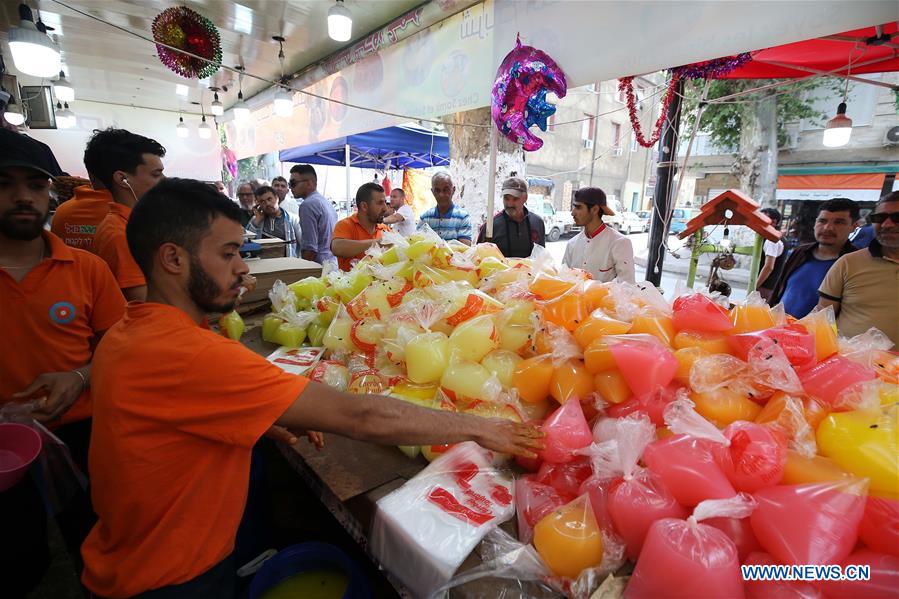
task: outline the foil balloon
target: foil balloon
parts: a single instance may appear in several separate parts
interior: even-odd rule
[[[544,142],[529,131],[530,126],[536,125],[544,132],[547,128],[547,120],[556,110],[555,106],[547,101],[547,94],[552,92],[560,99],[567,94],[567,85],[565,75],[555,61],[542,51],[530,46],[523,46],[518,38],[514,49],[506,56],[498,69],[492,92],[492,120],[502,135],[521,146],[527,151],[533,151],[541,148]]]

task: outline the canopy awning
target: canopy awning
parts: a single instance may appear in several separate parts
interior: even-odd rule
[[[447,135],[412,125],[401,125],[326,141],[279,151],[279,160],[284,162],[380,169],[395,168],[420,168],[449,165],[449,143]],[[346,164],[345,153],[349,144],[350,164]]]
[[[891,22],[881,26],[882,37],[878,38],[876,28],[872,26],[837,34],[778,46],[752,52],[752,60],[723,77],[729,79],[756,79],[803,78],[814,74],[831,73],[844,76],[849,70],[854,75],[869,73],[899,71],[899,41],[897,37],[897,23]]]

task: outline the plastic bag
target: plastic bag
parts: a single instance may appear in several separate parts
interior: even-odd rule
[[[777,390],[789,393],[801,393],[803,388],[797,375],[785,353],[782,343],[774,338],[762,338],[748,352],[748,363],[751,375],[751,385],[756,391],[753,395],[767,397]],[[812,351],[809,347],[809,359]]]
[[[536,481],[556,489],[567,502],[578,496],[581,485],[594,473],[589,456],[579,455],[569,462],[563,464],[550,462],[544,462],[536,474]]]
[[[546,420],[541,428],[545,432],[544,449],[537,453],[544,462],[563,463],[569,462],[575,457],[577,450],[588,446],[592,441],[592,434],[584,416],[580,401],[569,401],[553,412]]]
[[[583,295],[578,286],[574,285],[568,291],[557,297],[542,302],[541,310],[544,320],[560,326],[573,333],[580,325],[586,321],[590,313]],[[530,288],[534,289],[534,282]],[[535,282],[540,281],[539,276]]]
[[[728,341],[734,354],[741,359],[748,360],[750,351],[761,342],[776,343],[783,351],[790,364],[797,370],[808,368],[817,362],[816,356],[815,339],[801,324],[791,324],[754,332],[729,336]]]
[[[743,598],[743,586],[737,550],[730,538],[719,529],[700,522],[710,518],[744,518],[755,508],[755,502],[750,495],[741,494],[727,499],[704,501],[697,505],[692,515],[686,520],[667,518],[656,521],[650,529],[626,591],[628,599],[665,597],[676,598],[714,597]]]
[[[899,405],[893,404],[870,411],[864,410],[830,413],[817,428],[817,440],[820,453],[828,457],[851,473],[869,479],[871,492],[899,499],[899,461],[897,457],[897,434],[899,430]]]
[[[789,448],[810,459],[817,454],[817,446],[815,438],[815,431],[806,416],[803,403],[800,399],[785,395],[779,397],[771,398],[766,406],[765,411],[772,407],[772,414],[777,409],[776,416],[769,421],[765,415],[760,414],[756,421],[772,427],[787,439]],[[779,410],[777,406],[781,406]]]
[[[839,342],[839,353],[846,358],[868,368],[873,368],[874,360],[878,352],[892,349],[893,345],[893,341],[882,332],[874,327],[870,327],[865,333],[860,334],[848,339],[841,338]]]
[[[676,298],[673,303],[673,318],[674,326],[679,330],[687,330],[707,332],[724,332],[731,331],[734,327],[727,311],[702,293],[694,293]]]
[[[268,295],[272,305],[272,311],[275,313],[280,313],[288,304],[295,305],[296,297],[284,282],[279,279],[274,282],[274,283]]]
[[[712,354],[695,360],[690,372],[690,386],[694,391],[704,393],[714,392],[725,387],[730,387],[739,389],[743,387],[743,383],[749,374],[749,364],[733,356],[726,354]]]
[[[741,421],[737,421],[728,426],[722,433],[730,442],[717,453],[718,462],[728,479],[736,490],[751,493],[761,488],[779,484],[783,476],[787,455],[784,442],[773,430],[758,424]]]
[[[371,539],[371,546],[374,557],[417,596],[427,596],[448,582],[457,568],[487,533],[514,515],[512,480],[494,468],[492,453],[468,441],[455,446],[402,486],[377,502]]]
[[[833,564],[839,562],[849,555],[857,540],[859,524],[863,516],[867,480],[855,480],[801,485],[781,485],[762,489],[753,494],[759,505],[751,517],[751,524],[756,537],[765,550],[782,563],[795,564]]]
[[[340,362],[331,360],[322,360],[313,368],[309,375],[310,380],[322,383],[342,391],[346,391],[349,384],[349,372],[346,366]]]
[[[537,481],[535,476],[525,476],[515,481],[515,500],[518,528],[518,537],[522,542],[529,543],[533,537],[533,527],[545,516],[568,502],[572,498],[563,496],[560,492],[551,486]]]
[[[899,585],[899,558],[892,555],[880,553],[865,549],[860,549],[855,551],[840,563],[845,572],[847,565],[867,565],[870,569],[870,580],[838,580],[820,581],[815,584],[824,592],[826,597],[850,597],[854,599],[895,599]]]
[[[718,464],[715,454],[730,443],[728,439],[713,425],[696,413],[689,400],[681,398],[668,405],[665,410],[665,420],[674,436],[662,439],[647,446],[643,458],[648,467],[659,476],[681,505],[694,506],[705,500],[729,498],[737,493]]]
[[[583,570],[600,566],[604,555],[603,535],[590,506],[589,496],[584,495],[546,515],[535,525],[533,533],[533,543],[543,561],[556,576],[575,580]]]
[[[835,405],[841,392],[855,384],[873,379],[877,376],[873,370],[837,354],[802,372],[799,377],[803,388],[805,392],[822,400],[831,405]]]
[[[730,311],[730,317],[733,324],[733,333],[740,334],[772,328],[782,323],[785,317],[784,310],[780,304],[778,308],[772,309],[757,291],[752,291],[743,302],[734,306]]]
[[[860,524],[859,535],[862,541],[872,550],[893,555],[899,558],[899,499],[893,499],[871,495],[867,497],[863,518]]]
[[[39,491],[49,516],[55,516],[67,506],[71,498],[78,493],[84,493],[88,486],[87,478],[73,461],[68,446],[40,423],[31,417],[37,406],[37,400],[26,402],[10,402],[0,406],[0,422],[13,422],[30,426],[41,436],[42,444],[40,453],[30,467],[29,472]]]
[[[574,336],[581,348],[585,349],[597,340],[607,335],[622,335],[627,333],[631,328],[631,323],[615,319],[609,316],[600,308],[592,311],[589,315],[574,331]]]
[[[815,340],[816,361],[820,362],[835,354],[839,349],[839,343],[833,307],[829,306],[822,310],[815,310],[797,322],[802,325],[812,334]]]
[[[679,366],[672,352],[655,337],[651,335],[640,334],[634,335],[605,336],[604,340],[609,347],[618,368],[633,393],[638,396],[649,394],[665,387],[671,382]]]
[[[684,393],[683,389],[674,385],[668,387],[652,393],[630,399],[621,403],[609,406],[605,411],[606,415],[613,418],[621,418],[633,414],[641,413],[647,415],[657,427],[665,426],[663,413],[666,407],[677,398],[679,394]]]

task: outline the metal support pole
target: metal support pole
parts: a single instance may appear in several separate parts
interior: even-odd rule
[[[675,162],[677,151],[677,133],[679,128],[681,99],[684,89],[684,80],[680,79],[673,90],[674,96],[669,104],[660,144],[659,162],[653,201],[655,208],[652,213],[646,272],[645,279],[658,287],[661,283],[664,254],[664,248],[668,233],[669,215],[677,198],[671,198],[672,186],[676,169]]]
[[[703,228],[701,228],[693,234],[693,244],[687,278],[686,284],[688,288],[693,288],[697,271],[699,258],[702,252],[702,244]]]
[[[485,234],[485,240],[490,243],[493,238],[493,217],[495,202],[496,164],[497,154],[497,132],[495,126],[490,126],[489,145],[488,175],[487,194],[487,208]]]
[[[755,242],[753,247],[747,291],[747,294],[755,290],[757,278],[759,273],[764,240],[762,236],[758,234],[756,234]]]
[[[350,206],[352,203],[353,194],[351,192],[351,172],[350,170],[351,166],[350,145],[345,143],[345,167],[346,189],[346,194],[345,205],[347,210],[350,211]]]

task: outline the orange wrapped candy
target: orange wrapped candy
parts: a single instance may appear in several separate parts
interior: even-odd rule
[[[738,420],[753,421],[761,410],[760,406],[745,396],[726,387],[723,387],[713,392],[705,393],[699,393],[695,392],[690,395],[695,404],[695,411],[720,428]]]
[[[770,307],[765,304],[742,304],[736,306],[730,310],[730,317],[734,327],[730,332],[733,334],[739,334],[757,331],[774,327],[776,324],[774,316],[771,311]]]
[[[676,381],[685,385],[690,385],[690,374],[693,364],[699,359],[710,355],[702,347],[696,346],[694,347],[685,347],[674,352],[674,356],[678,363],[678,369],[674,377]]]
[[[577,293],[572,290],[554,299],[546,301],[542,305],[542,312],[545,320],[563,327],[569,331],[575,331],[587,318],[589,314],[583,296]]]
[[[681,349],[689,347],[700,347],[710,354],[730,354],[731,352],[727,337],[719,333],[710,333],[688,330],[684,330],[677,333],[673,340],[673,347],[676,349]]]
[[[605,401],[614,404],[618,404],[622,403],[630,398],[632,393],[621,373],[616,371],[606,371],[595,375],[594,380],[594,388]]]
[[[656,337],[666,345],[670,346],[676,334],[672,318],[661,314],[650,314],[637,315],[632,322],[628,334],[636,334],[643,333],[652,335]]]
[[[590,373],[595,374],[611,370],[617,370],[617,365],[610,349],[602,338],[596,338],[587,346],[584,352],[584,363],[586,368]]]

